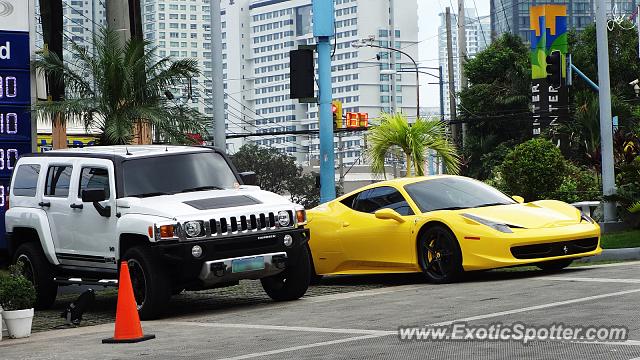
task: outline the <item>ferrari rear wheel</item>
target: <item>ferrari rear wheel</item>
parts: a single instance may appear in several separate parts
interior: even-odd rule
[[[438,284],[454,282],[459,279],[463,272],[462,263],[462,255],[457,240],[448,228],[441,226],[433,226],[423,233],[418,244],[418,257],[421,268],[423,272],[429,281]]]
[[[573,259],[560,259],[562,260],[557,260],[539,263],[536,264],[537,267],[544,271],[552,272],[557,271],[559,271],[569,266],[573,261]]]

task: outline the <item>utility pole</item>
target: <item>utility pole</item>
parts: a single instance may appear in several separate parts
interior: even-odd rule
[[[605,0],[596,0],[596,25],[597,47],[598,69],[599,93],[600,124],[601,140],[602,183],[604,196],[610,196],[616,194],[614,166],[613,145],[613,137],[611,103],[609,63],[607,25]],[[616,207],[615,201],[604,201],[604,223],[610,223],[617,222]]]
[[[335,166],[333,125],[331,103],[332,99],[331,70],[331,44],[330,39],[334,34],[334,23],[335,19],[334,2],[331,0],[312,0],[313,22],[313,32],[317,40],[318,64],[319,120],[320,158],[320,202],[323,203],[332,200],[336,197],[335,186]]]
[[[345,176],[344,171],[344,165],[343,161],[344,157],[344,151],[342,138],[343,136],[341,132],[340,131],[337,135],[338,139],[338,152],[339,162],[338,166],[339,170],[339,184],[341,189],[344,189],[344,180]]]
[[[225,119],[223,69],[222,61],[212,61],[212,106],[214,110],[213,114],[214,118],[209,128],[209,132],[214,138],[214,145],[226,153],[226,140]],[[221,20],[220,0],[211,0],[210,5],[210,14],[211,22],[210,26],[212,59],[222,59],[223,52],[222,47]]]
[[[131,38],[131,30],[129,8],[129,0],[106,0],[106,7],[107,23],[110,28],[116,31],[119,36],[121,43],[124,44],[127,40]]]
[[[466,62],[467,52],[466,30],[465,23],[465,4],[464,0],[458,0],[459,9],[458,10],[458,34],[457,38],[458,52],[459,74],[460,80],[460,90],[466,89],[468,85],[467,77],[464,72],[464,67]],[[466,136],[467,124],[463,122],[462,127],[462,136],[460,140],[460,144],[463,144]]]
[[[451,22],[451,17],[450,8],[446,6],[446,12],[445,10],[446,18],[447,44],[448,70],[448,81],[449,85],[448,88],[450,103],[450,122],[456,122],[456,108],[455,87],[453,53]],[[452,139],[454,144],[458,144],[459,125],[455,123],[450,126]]]
[[[132,38],[143,40],[141,13],[140,4],[140,0],[106,0],[106,5],[107,23],[110,28],[116,31],[118,35],[120,43],[122,46]],[[152,144],[152,128],[150,123],[138,119],[133,127],[132,144]]]
[[[397,100],[396,98],[397,94],[396,90],[397,84],[396,63],[395,52],[387,52],[388,56],[390,56],[390,67],[395,73],[391,74],[392,84],[391,100],[392,100],[393,113],[398,112],[397,106]],[[395,48],[395,29],[394,0],[389,0],[389,37],[390,41],[389,48]]]

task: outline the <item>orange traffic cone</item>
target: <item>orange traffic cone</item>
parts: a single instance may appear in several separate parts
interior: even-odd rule
[[[103,339],[101,343],[132,343],[139,342],[155,338],[155,334],[144,335],[141,326],[138,313],[127,262],[123,260],[121,264],[115,326],[115,333],[113,338]]]

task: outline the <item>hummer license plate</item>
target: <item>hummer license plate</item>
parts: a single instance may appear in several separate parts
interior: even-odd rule
[[[260,270],[264,269],[265,265],[263,256],[258,256],[258,257],[239,259],[232,260],[232,273],[236,273],[249,271]]]

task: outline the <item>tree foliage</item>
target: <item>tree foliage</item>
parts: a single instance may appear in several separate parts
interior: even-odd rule
[[[140,122],[151,124],[167,142],[188,143],[192,141],[188,134],[205,134],[204,116],[195,109],[177,105],[164,96],[165,91],[199,74],[196,60],[186,59],[174,61],[170,58],[156,58],[156,48],[152,47],[150,42],[132,39],[123,44],[115,30],[103,28],[93,40],[95,47],[95,55],[88,48],[71,41],[71,52],[74,63],[66,63],[54,53],[46,51],[39,53],[33,63],[34,68],[64,85],[66,93],[65,99],[53,102],[43,101],[36,104],[38,115],[49,122],[61,113],[64,119],[80,119],[86,128],[99,128],[102,132],[101,142],[109,144],[129,144],[134,136],[134,125]]]
[[[566,172],[566,161],[557,147],[549,141],[541,138],[535,138],[521,144],[508,153],[500,167],[500,171],[505,191],[512,195],[521,195],[528,201],[553,198],[564,179]]]
[[[457,174],[459,170],[459,159],[455,147],[446,137],[444,124],[438,120],[417,119],[415,123],[409,124],[405,115],[401,113],[390,114],[384,113],[379,117],[379,123],[370,130],[368,138],[370,146],[367,150],[371,161],[372,173],[384,174],[385,159],[394,148],[398,148],[404,153],[407,167],[407,176],[412,176],[412,173],[418,176],[424,175],[424,166],[426,158],[427,150],[433,150],[443,161],[449,174]]]
[[[320,196],[319,191],[316,187],[315,177],[310,174],[304,174],[301,167],[297,166],[294,158],[273,148],[266,148],[251,144],[245,144],[236,153],[231,156],[232,161],[238,171],[255,171],[257,179],[257,185],[263,189],[269,191],[282,195],[288,196],[292,202],[299,204],[307,208],[311,208],[318,205]]]
[[[482,158],[502,143],[516,144],[530,137],[530,96],[531,72],[529,50],[518,36],[505,33],[488,47],[466,62],[464,70],[471,85],[460,92],[459,118],[467,123],[467,135],[464,146],[464,174],[486,179],[492,169],[486,169]]]

